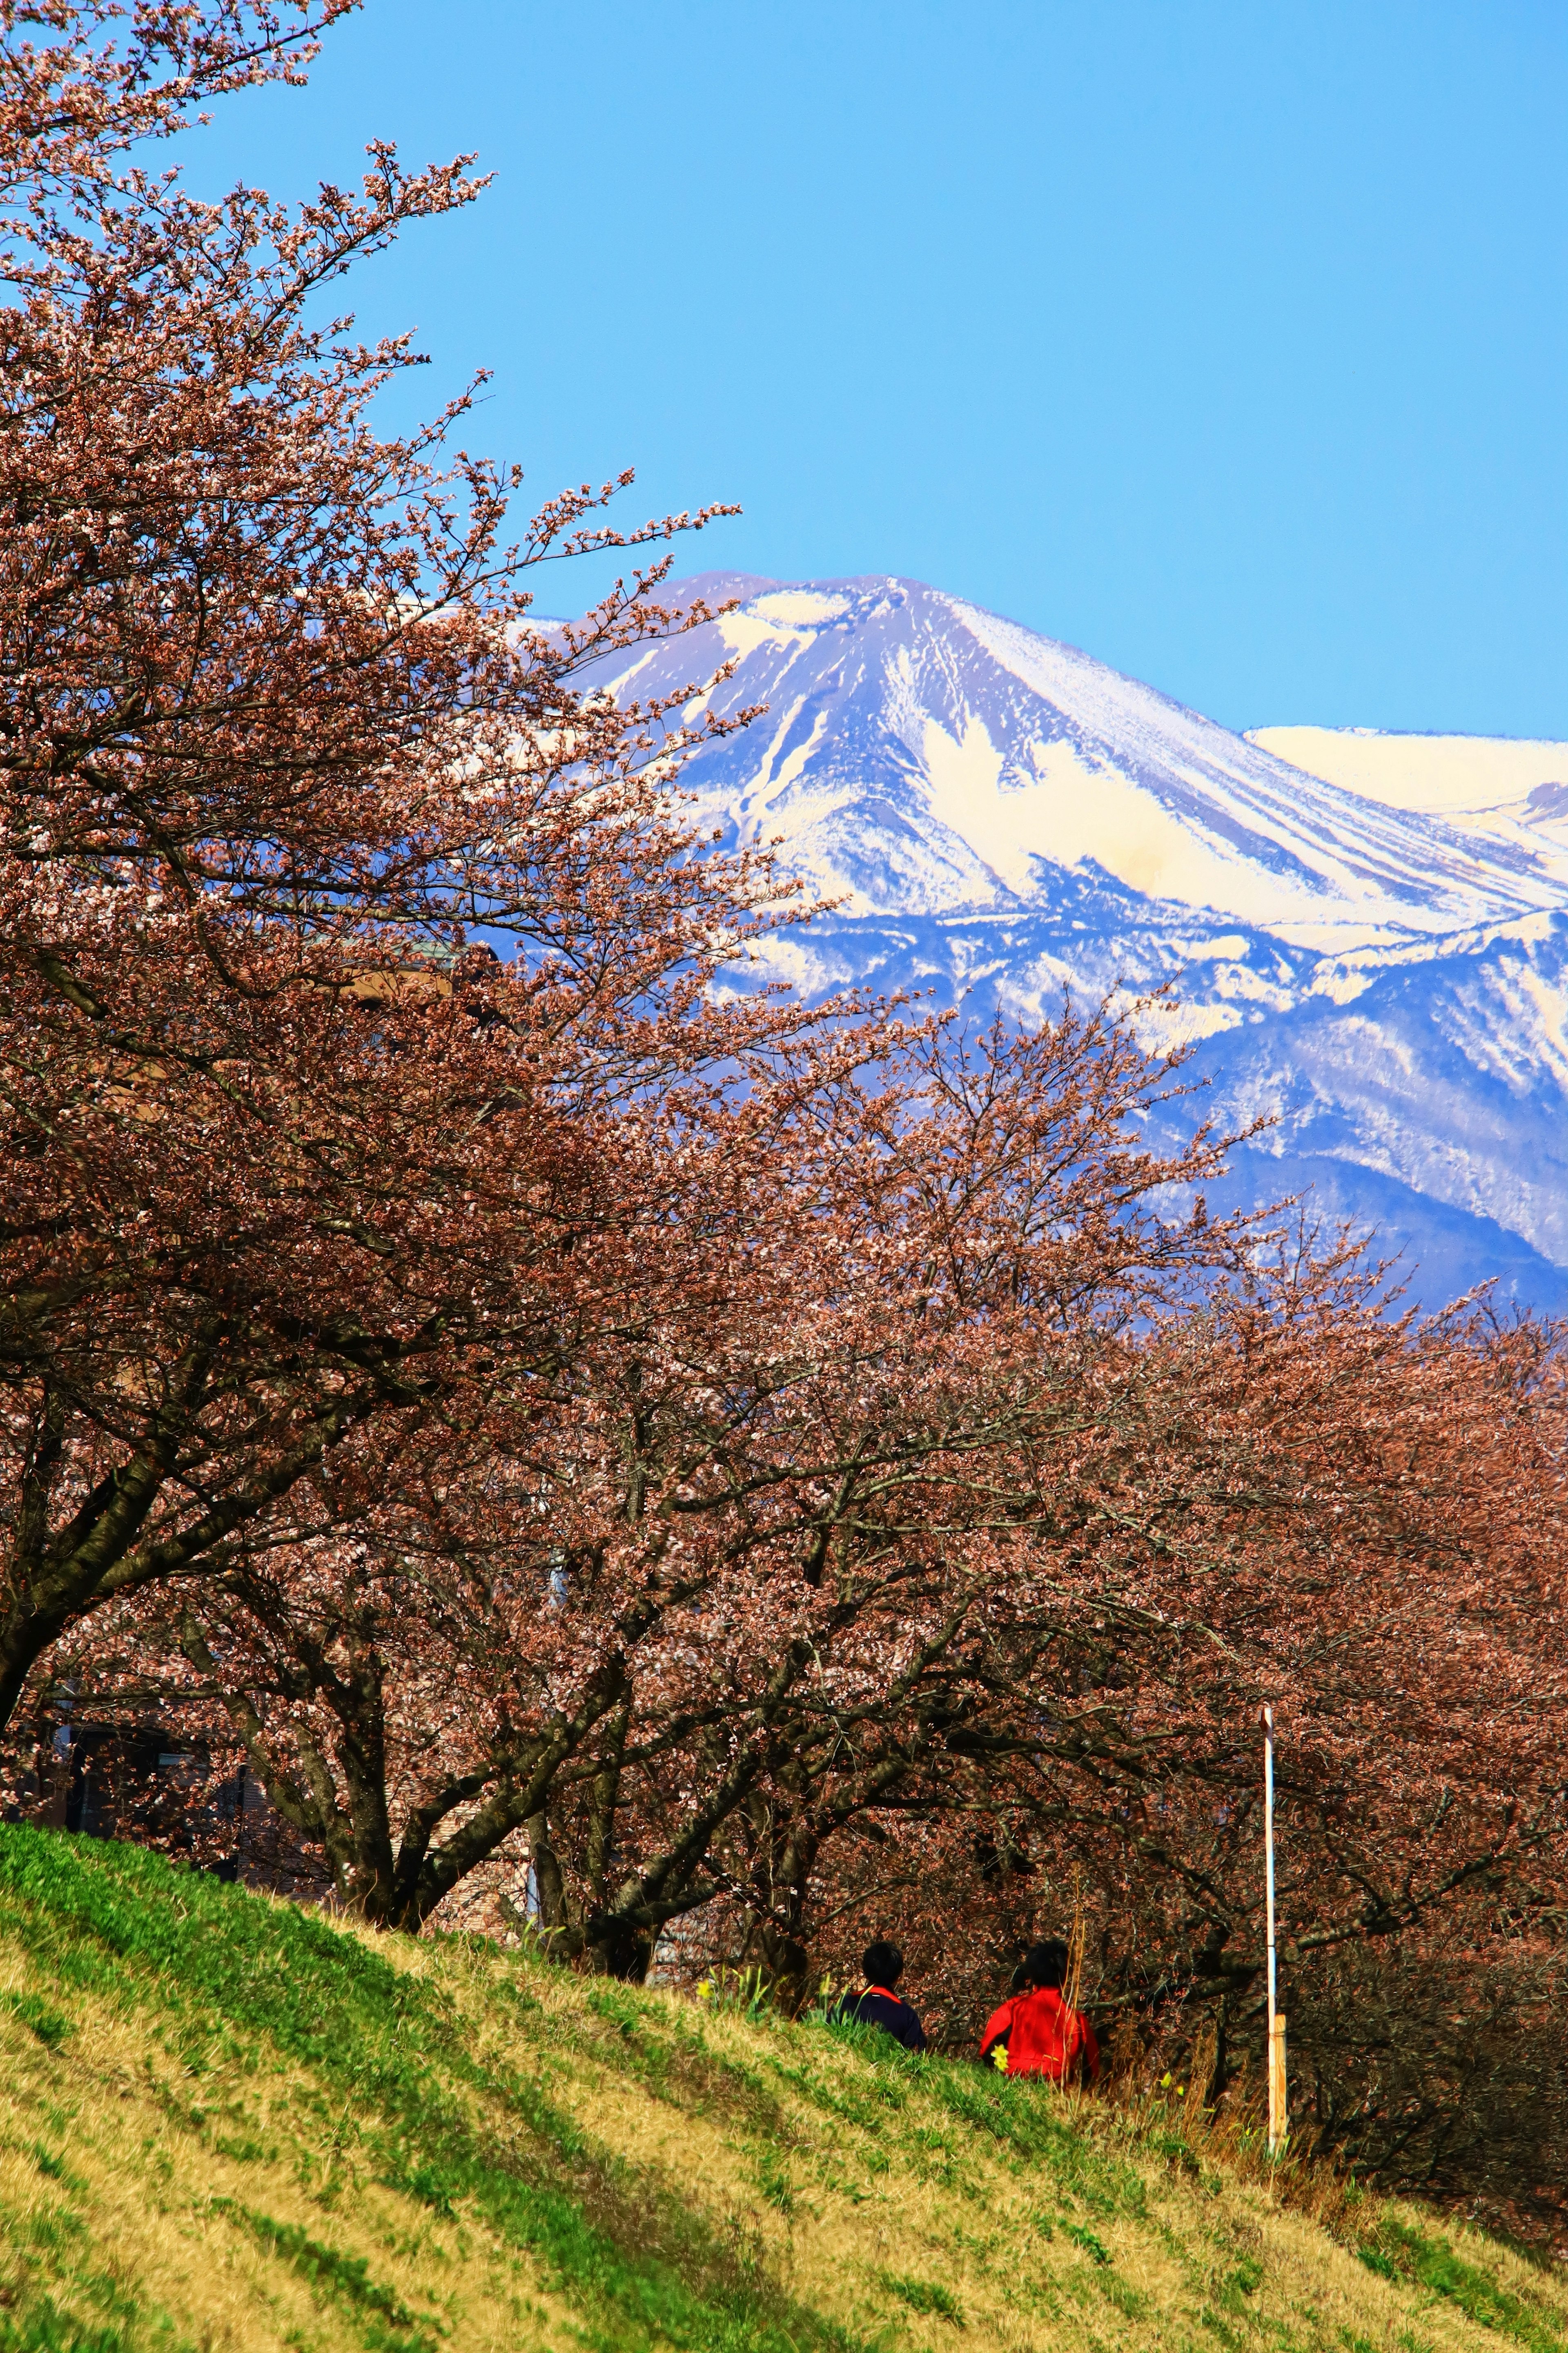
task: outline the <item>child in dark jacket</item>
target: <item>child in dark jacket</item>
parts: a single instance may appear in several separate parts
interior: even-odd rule
[[[884,1940],[877,1940],[862,1955],[866,1983],[865,1990],[855,1996],[845,1995],[835,2008],[835,2017],[875,2024],[911,2051],[923,2051],[928,2041],[917,2012],[893,1990],[903,1969],[903,1957],[896,1947]]]
[[[1037,1943],[1026,1956],[1020,1972],[1023,1986],[990,2017],[982,2038],[981,2057],[997,2063],[997,2053],[1005,2051],[1007,2074],[1042,2077],[1058,2084],[1076,2080],[1081,2068],[1086,2082],[1098,2078],[1100,2060],[1098,2042],[1088,2018],[1067,2003],[1062,1992],[1068,1957],[1067,1946],[1057,1938]]]

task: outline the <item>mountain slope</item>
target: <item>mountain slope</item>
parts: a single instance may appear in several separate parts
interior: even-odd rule
[[[597,676],[624,696],[667,695],[731,663],[713,708],[768,707],[748,730],[704,751],[685,776],[701,822],[734,843],[776,840],[782,863],[840,903],[832,916],[777,944],[772,968],[811,991],[847,982],[910,987],[1039,1018],[1069,989],[1124,998],[1174,981],[1182,1010],[1138,1014],[1152,1039],[1197,1039],[1220,1116],[1240,1125],[1262,1111],[1279,1123],[1263,1145],[1237,1155],[1234,1197],[1256,1203],[1312,1183],[1319,1207],[1378,1228],[1384,1248],[1403,1250],[1428,1303],[1484,1279],[1543,1308],[1568,1306],[1568,851],[1556,853],[1554,803],[1520,812],[1400,807],[1310,774],[1081,654],[917,583],[879,578],[787,586],[716,574],[680,587],[740,607],[687,638],[603,667]]]
[[[0,2353],[312,2353],[666,2347],[706,2353],[912,2353],[961,2341],[981,2352],[1185,2347],[1212,2353],[1475,2353],[1502,2334],[1535,2353],[1568,2353],[1568,2295],[1559,2282],[1475,2232],[1449,2232],[1415,2209],[1341,2200],[1342,2240],[1216,2161],[1180,2101],[1158,2103],[1147,2119],[995,2076],[963,2061],[913,2059],[871,2030],[826,2031],[581,1978],[469,1939],[374,1937],[174,1868],[144,1852],[12,1827],[0,1839]]]
[[[1500,844],[1533,860],[1542,873],[1568,886],[1568,744],[1550,741],[1394,733],[1367,729],[1336,730],[1305,727],[1252,731],[1247,739],[1322,779],[1384,807],[1439,816],[1486,854]]]

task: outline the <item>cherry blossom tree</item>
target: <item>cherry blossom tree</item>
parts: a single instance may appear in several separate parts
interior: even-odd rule
[[[665,1218],[668,1185],[621,1114],[641,1092],[679,1088],[797,1017],[762,997],[722,1005],[706,983],[776,888],[755,863],[700,855],[668,788],[689,738],[665,709],[618,709],[573,684],[595,654],[700,618],[658,607],[658,562],[568,629],[533,628],[526,582],[542,565],[604,547],[652,547],[709,515],[670,516],[623,535],[599,518],[606,492],[571,491],[507,539],[514,473],[449,450],[466,398],[408,439],[377,437],[369,404],[415,353],[318,319],[320,295],[409,221],[447,215],[476,193],[464,162],[409,174],[379,145],[358,194],[330,187],[292,215],[245,187],[209,206],[140,160],[210,95],[297,72],[338,2],[281,13],[229,0],[158,6],[15,0],[0,11],[0,274],[11,299],[0,314],[0,1371],[6,1562],[0,1596],[0,1725],[51,1644],[111,1597],[226,1567],[353,1430],[406,1423],[557,1362],[569,1332],[613,1293],[634,1234]]]
[[[191,1694],[217,1694],[279,1812],[329,1856],[341,1896],[375,1916],[416,1925],[468,1873],[524,1828],[553,1948],[640,1974],[662,1929],[734,1883],[733,1840],[754,1841],[774,1781],[809,1780],[856,1714],[890,1725],[950,1711],[956,1664],[1038,1524],[1045,1482],[1078,1492],[1108,1421],[1089,1389],[1121,1378],[1127,1330],[1236,1257],[1233,1229],[1159,1214],[1161,1191],[1217,1165],[1219,1143],[1205,1132],[1173,1163],[1139,1148],[1129,1124],[1173,1076],[1101,1018],[1068,1019],[1028,1039],[846,1026],[752,1056],[745,1084],[673,1133],[662,1103],[657,1166],[679,1159],[686,1189],[666,1231],[668,1279],[646,1241],[620,1278],[616,1324],[579,1336],[556,1384],[531,1379],[519,1409],[492,1392],[481,1428],[430,1419],[394,1468],[356,1438],[309,1487],[318,1514],[278,1556],[237,1568],[163,1612],[163,1654],[184,1659]],[[888,1765],[837,1787],[842,1818],[875,1804]],[[804,1889],[810,1874],[797,1832],[768,1868]],[[773,1971],[805,1967],[786,1928]]]

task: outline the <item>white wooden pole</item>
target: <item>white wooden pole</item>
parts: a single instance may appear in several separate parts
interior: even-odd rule
[[[1268,2011],[1268,2153],[1272,2158],[1281,2151],[1288,2131],[1288,2116],[1284,2019],[1279,2014],[1276,1931],[1276,1889],[1274,1837],[1274,1727],[1272,1707],[1265,1704],[1260,1713],[1264,1735]]]

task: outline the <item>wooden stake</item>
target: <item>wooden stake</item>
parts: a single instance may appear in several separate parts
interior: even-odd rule
[[[1288,2137],[1288,2104],[1286,2018],[1282,2013],[1276,2013],[1271,2027],[1269,2047],[1269,2075],[1270,2156],[1282,2154]]]
[[[1288,2133],[1288,2088],[1286,2066],[1286,2021],[1279,2013],[1277,2002],[1276,1895],[1273,1815],[1274,1791],[1274,1730],[1272,1706],[1265,1704],[1260,1713],[1264,1735],[1267,1920],[1268,2153],[1271,2158],[1281,2153]]]

